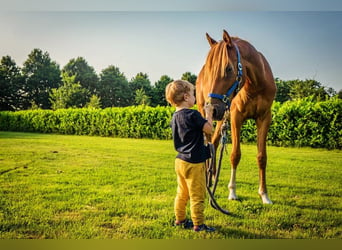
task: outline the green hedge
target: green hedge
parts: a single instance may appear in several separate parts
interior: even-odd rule
[[[158,107],[154,108],[146,106],[137,106],[133,107],[98,109],[62,109],[54,111],[50,110],[35,110],[12,112],[0,112],[0,130],[7,131],[38,132],[83,135],[90,135],[135,138],[171,139],[172,137],[169,125],[174,109],[170,107]],[[314,102],[308,98],[303,100],[292,102],[287,102],[283,104],[275,103],[272,108],[273,121],[268,136],[268,143],[273,145],[282,146],[305,146],[326,148],[333,149],[342,149],[342,100],[335,98],[326,101],[318,102]],[[256,142],[256,133],[255,122],[249,119],[244,125],[241,134],[241,140],[244,142]]]
[[[273,120],[269,135],[269,139],[273,145],[286,146],[302,146],[319,147],[333,149],[342,149],[342,99],[333,98],[329,100],[320,102],[314,102],[309,98],[306,99],[293,102],[287,102],[281,105],[277,103],[273,105]]]
[[[169,127],[171,117],[174,109],[167,107],[158,107],[154,108],[145,106],[137,106],[135,107],[96,109],[62,109],[54,111],[50,110],[36,110],[12,112],[0,112],[0,130],[9,131],[35,132],[85,135],[110,136],[116,137],[137,138],[168,139],[172,138],[171,131]]]

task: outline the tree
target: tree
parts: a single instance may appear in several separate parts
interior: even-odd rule
[[[140,72],[134,78],[133,77],[129,83],[129,86],[131,90],[131,93],[136,93],[137,90],[143,89],[145,93],[148,97],[151,97],[152,95],[152,87],[149,79],[147,74]],[[133,101],[135,100],[131,100],[131,103],[135,102]]]
[[[296,100],[301,99],[305,97],[313,96],[314,100],[319,101],[329,97],[329,95],[325,89],[325,88],[321,83],[317,81],[312,79],[308,80],[308,79],[304,81],[297,79],[298,80],[289,81],[289,83],[291,87],[290,92],[290,96],[292,100]]]
[[[14,60],[9,56],[5,56],[1,58],[0,69],[0,87],[1,91],[0,94],[0,110],[10,110],[12,111],[21,109],[23,105],[23,102],[20,89],[22,88],[23,78],[21,74],[20,69],[16,64]]]
[[[85,106],[89,99],[87,96],[89,96],[89,91],[81,86],[76,80],[75,82],[76,76],[70,76],[66,73],[63,73],[62,76],[64,84],[61,87],[53,89],[50,94],[50,100],[52,104],[51,108],[54,110],[58,109],[67,108],[80,108]]]
[[[141,88],[142,89],[137,89],[135,93],[135,104],[140,105],[150,105],[150,97],[146,95],[145,90]]]
[[[325,87],[319,82],[315,80],[311,79],[302,80],[296,79],[297,80],[284,81],[276,77],[275,82],[277,86],[277,92],[275,100],[281,103],[290,100],[296,100],[311,96],[315,101],[319,101],[337,95],[336,91],[332,88]]]
[[[43,53],[41,49],[35,49],[28,55],[28,59],[24,63],[22,70],[23,75],[25,78],[24,94],[27,98],[26,103],[26,109],[29,105],[29,103],[35,103],[38,107],[46,109],[50,108],[51,104],[49,100],[49,95],[52,88],[57,88],[61,85],[61,81],[59,65],[55,62],[51,61],[50,57],[48,52]]]
[[[337,96],[337,92],[332,88],[330,87],[326,89],[326,93],[331,97],[335,96],[336,94]]]
[[[291,85],[290,83],[282,80],[278,78],[276,78],[275,81],[277,87],[276,98],[275,96],[275,101],[282,103],[291,99],[290,95]]]
[[[183,74],[181,78],[183,80],[185,80],[195,85],[197,78],[198,77],[190,72],[186,72],[184,73]]]
[[[340,92],[337,93],[339,99],[342,99],[342,89],[338,91]]]
[[[98,77],[93,67],[89,66],[86,60],[82,57],[78,57],[75,59],[71,59],[64,67],[62,71],[63,73],[67,73],[70,76],[76,76],[75,81],[80,83],[81,86],[89,91],[89,95],[88,97],[89,99],[92,94],[97,94],[98,90]]]
[[[128,106],[132,97],[132,93],[129,88],[127,80],[123,73],[120,72],[119,68],[114,66],[110,66],[101,71],[100,77],[98,94],[101,99],[102,106],[103,108],[117,106],[117,107]]]
[[[101,107],[101,98],[95,95],[93,95],[90,99],[90,101],[86,104],[86,108],[100,109]]]
[[[155,84],[153,88],[151,100],[151,104],[152,106],[156,106],[158,105],[163,106],[167,105],[167,102],[165,96],[165,89],[167,84],[173,81],[173,79],[166,75],[163,75]]]

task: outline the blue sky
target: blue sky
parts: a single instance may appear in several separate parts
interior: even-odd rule
[[[40,0],[36,0],[26,6],[9,2],[0,13],[0,56],[10,55],[20,67],[34,47],[49,52],[51,58],[59,64],[61,68],[71,59],[81,56],[99,73],[111,64],[119,67],[129,80],[139,72],[148,73],[152,84],[165,74],[175,79],[180,78],[183,73],[187,71],[197,74],[203,64],[209,49],[205,35],[206,31],[214,38],[218,40],[222,39],[222,30],[226,29],[232,36],[238,36],[249,41],[266,56],[273,70],[274,76],[284,80],[299,79],[316,79],[323,84],[336,90],[342,89],[342,82],[340,78],[342,51],[342,9],[337,2],[334,11],[327,9],[319,10],[318,1],[313,0],[310,8],[297,4],[297,10],[290,7],[283,9],[271,4],[266,7],[266,1],[259,1],[261,7],[247,7],[236,5],[233,10],[222,7],[220,11],[216,9],[206,11],[204,7],[207,2],[197,1],[203,8],[193,10],[185,4],[182,10],[178,0],[174,1],[174,7],[165,5],[158,8],[153,0],[147,1],[145,7],[136,11],[123,5],[109,6],[113,1],[100,0],[101,4],[96,8],[84,0],[81,8],[76,5],[76,1],[72,1],[67,5],[56,5],[56,1],[45,1],[48,5],[42,5]],[[126,3],[142,3],[135,0],[126,0]],[[215,0],[218,6],[228,1]]]

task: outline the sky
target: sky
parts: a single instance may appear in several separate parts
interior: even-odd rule
[[[239,1],[239,4],[226,8],[227,0],[211,0],[217,4],[208,5],[208,1],[181,1],[166,1],[164,5],[158,5],[161,1],[152,0],[146,1],[131,0],[121,1],[98,0],[96,5],[89,1],[36,0],[30,1],[5,1],[0,14],[0,56],[10,55],[20,68],[34,47],[48,52],[51,59],[63,67],[73,58],[82,57],[99,73],[110,65],[118,67],[130,81],[139,72],[147,73],[152,84],[163,75],[167,75],[174,79],[180,78],[185,71],[198,75],[210,48],[204,33],[209,33],[215,40],[222,40],[223,28],[232,36],[237,36],[248,41],[267,58],[272,68],[274,76],[283,80],[306,79],[315,79],[325,86],[333,88],[337,91],[342,89],[342,81],[339,74],[342,68],[342,3],[335,1],[320,7],[320,1],[313,0],[295,1],[280,1],[277,6],[274,1],[269,2],[262,0],[255,6],[256,1]],[[291,3],[297,3],[295,9]],[[287,2],[286,6],[279,3]],[[128,4],[133,4],[131,8]]]

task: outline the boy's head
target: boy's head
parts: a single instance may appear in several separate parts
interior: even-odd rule
[[[165,91],[165,96],[167,101],[173,106],[177,106],[181,104],[185,99],[184,100],[184,95],[190,93],[194,93],[195,88],[194,85],[187,81],[183,80],[175,80],[167,85]]]

